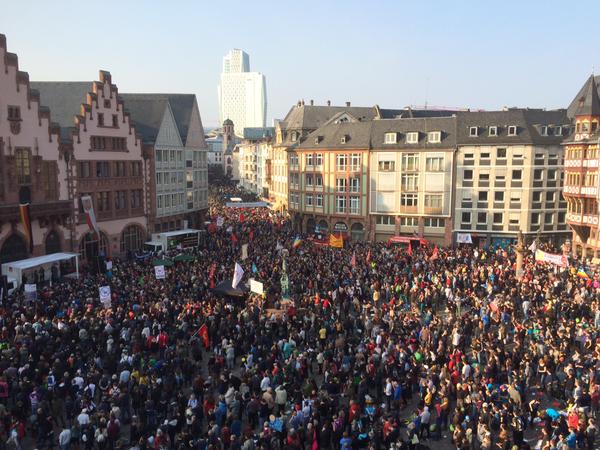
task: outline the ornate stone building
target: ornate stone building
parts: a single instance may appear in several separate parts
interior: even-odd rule
[[[0,263],[69,249],[72,237],[69,225],[71,218],[72,205],[69,201],[69,188],[67,180],[67,169],[70,156],[59,148],[59,129],[52,124],[49,109],[40,103],[39,93],[31,89],[28,74],[19,70],[17,55],[7,52],[6,37],[0,34]],[[33,251],[31,253],[27,235],[20,218],[19,205],[28,203],[29,207],[33,241]]]
[[[150,209],[150,193],[148,189],[151,168],[148,163],[148,155],[143,155],[141,138],[137,135],[117,88],[113,83],[109,72],[100,71],[99,81],[83,82],[37,82],[31,84],[39,91],[41,99],[53,112],[53,119],[59,123],[61,130],[61,152],[68,158],[69,196],[73,202],[73,213],[75,250],[80,252],[83,261],[92,262],[97,257],[107,257],[141,249],[147,237],[147,226]],[[91,196],[99,230],[98,240],[87,224],[81,199],[86,196]]]

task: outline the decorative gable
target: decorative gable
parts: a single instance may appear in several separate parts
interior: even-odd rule
[[[166,102],[167,107],[165,108],[160,128],[156,140],[156,146],[182,147],[183,146],[170,105]]]

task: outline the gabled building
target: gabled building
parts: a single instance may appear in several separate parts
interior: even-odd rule
[[[207,147],[196,97],[192,94],[121,94],[126,110],[129,114],[137,132],[141,137],[148,157],[150,210],[149,219],[149,231],[157,233],[191,227],[195,228],[203,225],[205,213],[208,207],[208,196]]]
[[[393,236],[419,236],[441,245],[452,245],[453,170],[456,147],[456,117],[434,117],[373,120],[371,127],[371,145],[369,169],[369,237],[377,241],[385,241]]]
[[[352,107],[349,102],[344,106],[332,106],[329,101],[324,105],[315,105],[313,99],[306,105],[304,101],[300,101],[292,107],[284,119],[275,123],[275,137],[272,152],[272,177],[271,194],[274,199],[274,207],[281,211],[289,210],[288,195],[289,157],[293,154],[296,147],[306,140],[307,136],[328,121],[334,116],[342,112],[347,111],[359,120],[371,120],[383,112],[377,107]],[[387,114],[390,110],[382,110]]]
[[[340,233],[347,238],[358,240],[364,239],[368,223],[368,180],[371,121],[362,121],[350,111],[341,111],[323,125],[307,136],[305,140],[288,152],[288,162],[289,210],[296,228],[310,233],[319,230]]]
[[[83,261],[95,265],[99,259],[115,255],[124,255],[142,248],[148,234],[147,225],[150,212],[148,155],[142,152],[142,140],[136,133],[134,126],[109,72],[100,71],[99,80],[83,82],[35,82],[30,85],[39,92],[41,101],[50,107],[54,120],[59,124],[61,133],[61,152],[67,160],[68,196],[73,201],[73,235],[74,247],[81,255]],[[99,232],[93,234],[87,221],[82,200],[91,198]]]
[[[567,221],[572,232],[572,248],[573,254],[592,259],[595,264],[600,263],[600,241],[598,203],[600,199],[599,178],[598,168],[600,163],[599,155],[600,133],[600,78],[592,75],[587,80],[567,110],[574,123],[573,131],[564,142],[565,154],[565,180],[563,194],[567,202]]]
[[[476,245],[505,246],[515,241],[520,231],[531,240],[540,234],[543,239],[559,244],[565,241],[569,234],[566,223],[566,203],[562,197],[563,137],[569,133],[570,124],[566,110],[549,111],[538,109],[512,108],[500,111],[457,112],[456,194],[454,224],[455,242],[471,242]]]
[[[52,121],[50,110],[40,100],[39,93],[32,89],[27,72],[19,70],[17,55],[8,52],[5,35],[0,34],[0,263],[23,259],[34,256],[70,250],[72,236],[70,229],[73,208],[69,198],[68,170],[70,154],[61,150],[59,146],[60,129]],[[29,204],[29,218],[31,225],[32,246],[20,215],[20,204]]]

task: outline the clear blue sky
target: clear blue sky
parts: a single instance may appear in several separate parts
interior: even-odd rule
[[[282,118],[298,99],[314,99],[316,103],[352,101],[355,105],[393,107],[422,104],[492,109],[508,106],[565,107],[592,71],[600,72],[597,19],[600,15],[600,0],[583,0],[576,3],[553,1],[382,1],[285,1],[268,2],[247,0],[217,1],[64,1],[3,1],[0,16],[0,32],[7,35],[9,50],[18,53],[21,69],[28,71],[32,80],[96,80],[99,68],[109,70],[121,92],[186,92],[196,93],[205,127],[218,124],[217,86],[223,57],[230,48],[243,48],[250,56],[251,69],[267,75],[268,119]]]

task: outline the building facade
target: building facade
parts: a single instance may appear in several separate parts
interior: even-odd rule
[[[600,199],[599,178],[598,167],[600,163],[600,78],[592,75],[588,79],[571,104],[568,110],[575,123],[572,134],[565,140],[565,180],[563,193],[567,203],[567,222],[572,232],[572,240],[571,247],[573,255],[591,259],[594,264],[600,263],[600,241],[598,205]]]
[[[137,134],[109,72],[100,71],[99,81],[87,82],[36,82],[31,84],[40,94],[41,101],[49,106],[61,128],[61,145],[63,153],[69,155],[68,175],[71,180],[69,184],[69,197],[73,200],[74,247],[81,255],[82,261],[92,263],[98,258],[124,254],[141,248],[147,237],[147,225],[150,212],[148,155],[142,153],[142,141]],[[99,236],[91,232],[86,220],[81,197],[91,196],[99,230]]]
[[[266,200],[273,200],[270,191],[272,179],[271,175],[272,169],[271,165],[272,157],[272,141],[274,132],[273,128],[266,127],[264,128],[248,128],[244,129],[244,137],[241,142],[237,147],[238,151],[237,155],[240,159],[240,186],[247,190],[256,194]]]
[[[476,245],[493,245],[505,246],[515,241],[519,231],[532,239],[539,235],[558,244],[567,239],[566,205],[562,196],[562,175],[563,153],[561,143],[570,126],[566,110],[551,111],[528,109],[508,109],[503,111],[477,112],[459,112],[457,118],[456,197],[454,227],[455,241],[464,242],[472,241]]]
[[[434,243],[447,246],[452,244],[452,207],[454,154],[456,150],[456,118],[443,118],[386,119],[373,121],[371,128],[371,142],[369,180],[369,239],[377,241],[386,241],[393,236],[420,236]]]
[[[19,70],[17,55],[7,52],[6,37],[0,33],[0,263],[23,259],[34,256],[70,250],[72,237],[71,230],[72,205],[69,199],[69,187],[67,178],[68,154],[61,151],[59,144],[60,130],[52,124],[50,112],[40,101],[39,94],[31,89],[28,74]],[[34,248],[29,245],[27,234],[20,217],[19,205],[28,203]]]
[[[240,50],[234,49],[224,58],[223,67],[218,88],[220,119],[221,123],[228,119],[232,120],[235,124],[238,135],[243,137],[243,130],[247,127],[266,127],[267,102],[266,85],[266,77],[260,72],[250,72],[248,55]]]
[[[318,229],[341,234],[348,238],[359,240],[364,238],[368,223],[368,176],[369,164],[370,122],[362,122],[347,112],[341,112],[327,123],[309,135],[303,143],[288,151],[288,163],[289,209],[295,228],[310,233]]]
[[[140,135],[151,159],[149,183],[150,201],[149,230],[156,233],[203,226],[204,216],[208,207],[208,188],[207,147],[196,97],[192,94],[122,94],[121,97],[137,131]]]

